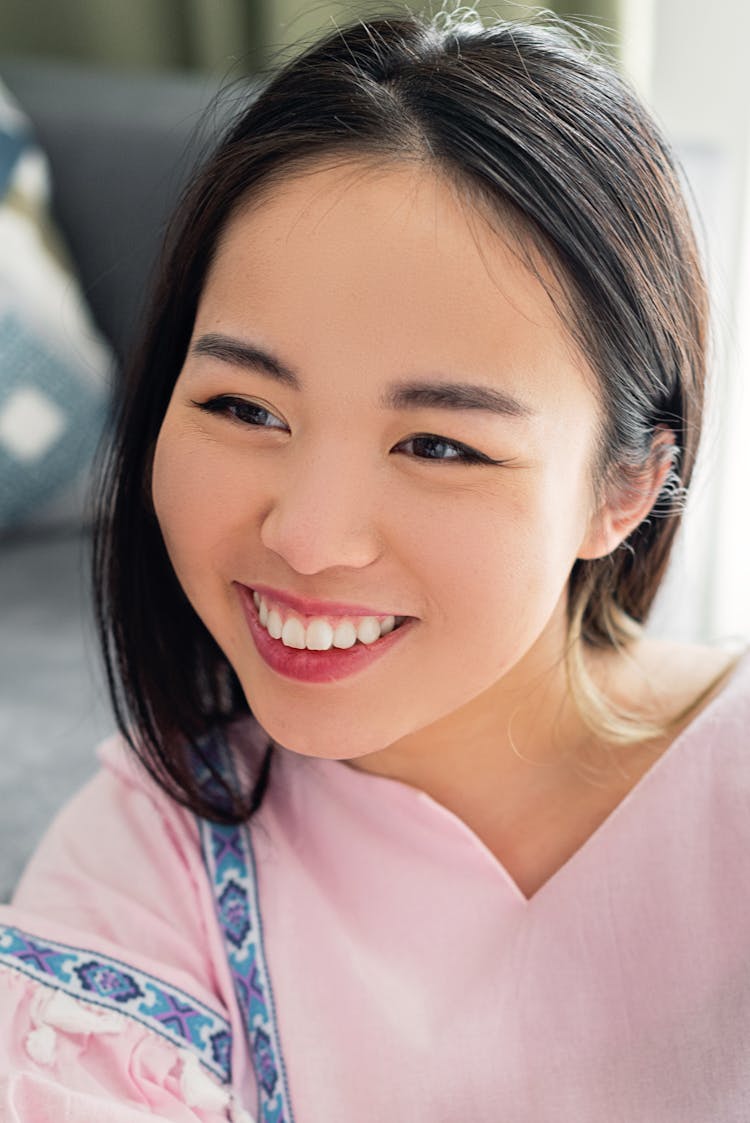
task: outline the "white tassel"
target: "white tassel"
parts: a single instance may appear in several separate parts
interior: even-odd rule
[[[32,1060],[41,1065],[50,1065],[54,1062],[56,1054],[56,1036],[55,1031],[51,1026],[43,1025],[32,1031],[26,1036],[26,1049]]]
[[[57,1037],[55,1029],[70,1033],[116,1033],[122,1030],[124,1022],[123,1016],[116,1012],[95,1010],[62,991],[38,991],[32,1001],[30,1012],[34,1028],[27,1036],[25,1042],[27,1053],[39,1065],[51,1065],[56,1059]]]
[[[223,1088],[214,1081],[203,1068],[194,1054],[187,1052],[182,1054],[183,1066],[180,1084],[182,1094],[187,1106],[200,1108],[208,1110],[220,1110],[228,1107],[231,1100],[231,1092]]]
[[[255,1123],[255,1118],[237,1104],[233,1103],[230,1113],[231,1119],[231,1123]]]
[[[88,1007],[82,1002],[62,991],[55,991],[48,999],[41,1009],[37,1008],[36,1018],[40,1024],[52,1026],[70,1033],[120,1033],[124,1026],[123,1016],[114,1011],[98,1010]]]

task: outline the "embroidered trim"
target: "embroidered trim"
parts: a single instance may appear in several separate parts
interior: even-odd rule
[[[277,1023],[270,978],[265,958],[258,893],[257,870],[248,827],[219,824],[198,818],[203,856],[213,890],[217,916],[224,940],[229,964],[241,1013],[246,1027],[258,1086],[258,1115],[260,1123],[294,1123]],[[224,775],[236,780],[228,747],[217,729],[218,754]]]
[[[225,1084],[231,1081],[231,1033],[229,1023],[221,1016],[187,993],[125,963],[100,953],[41,938],[13,926],[0,925],[0,962],[51,988],[93,1005],[116,1011],[144,1025],[179,1047],[191,1050],[205,1067]]]

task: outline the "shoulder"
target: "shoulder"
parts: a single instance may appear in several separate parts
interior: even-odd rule
[[[252,1087],[241,1043],[241,1023],[202,842],[206,824],[163,792],[118,734],[96,747],[100,769],[57,814],[31,858],[9,906],[0,906],[0,1058],[7,1057],[8,1071],[0,1059],[0,1119],[6,1103],[2,1095],[37,1095],[18,1116],[20,1123],[50,1117],[71,1119],[115,1118],[106,1089],[126,1089],[139,1104],[151,1090],[171,1107],[159,1119],[225,1119],[229,1080]],[[84,1098],[87,1087],[98,1088],[103,1100]],[[208,1109],[188,1113],[185,1105]]]
[[[144,923],[146,910],[153,926],[159,919],[177,929],[187,922],[191,901],[180,904],[192,880],[192,870],[200,858],[197,827],[191,815],[173,802],[147,774],[121,736],[113,735],[95,749],[101,767],[63,806],[48,826],[25,869],[13,895],[13,904],[33,912],[90,929],[101,929],[103,935],[119,941],[129,927]]]
[[[78,949],[65,949],[40,937],[30,938],[18,929],[0,924],[0,952],[17,951],[19,958],[15,968],[0,960],[0,1118],[26,1123],[57,1119],[72,1123],[88,1123],[96,1118],[125,1123],[144,1118],[178,1122],[226,1120],[236,1097],[228,1064],[229,1024],[222,1013],[157,980],[150,980],[127,965],[117,973],[122,987],[118,1003],[108,1001],[93,988],[81,997],[33,976],[30,959],[51,962],[54,954],[67,969],[93,981],[93,967],[99,967],[101,986],[114,970],[111,960],[98,962],[92,950],[80,966],[71,956]],[[130,992],[143,988],[140,1002],[123,988],[126,982]],[[179,1016],[167,1017],[170,1000]],[[187,1028],[181,1035],[177,1022]],[[149,1106],[154,1113],[140,1114]]]
[[[177,987],[216,1001],[225,997],[217,981],[222,950],[216,926],[213,896],[206,874],[196,818],[169,798],[132,755],[128,745],[119,735],[106,739],[95,751],[102,767],[58,812],[33,853],[12,896],[10,911],[20,917],[18,924],[25,931],[72,947],[95,948],[114,961],[129,963],[145,974],[172,979]],[[67,971],[63,983],[75,984],[77,976]],[[115,980],[120,969],[114,965],[108,979]]]
[[[187,978],[205,980],[211,976],[207,966],[207,910],[212,902],[201,899],[202,860],[197,827],[189,813],[169,799],[134,757],[126,741],[117,734],[104,741],[94,750],[101,767],[58,811],[33,852],[11,897],[11,907],[23,914],[26,926],[52,937],[59,931],[63,943],[103,941],[113,955],[142,957],[145,965],[168,964]]]

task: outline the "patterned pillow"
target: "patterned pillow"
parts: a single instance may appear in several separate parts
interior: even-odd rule
[[[114,381],[114,362],[111,350],[96,331],[63,244],[49,214],[50,180],[48,161],[34,140],[30,124],[0,83],[0,535],[10,530],[81,525],[92,456],[102,434]]]

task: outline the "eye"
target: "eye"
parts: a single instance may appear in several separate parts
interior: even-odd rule
[[[412,445],[416,459],[469,464],[504,465],[510,461],[493,459],[461,443],[433,434],[417,434],[395,447],[401,449]],[[205,412],[222,416],[233,422],[249,427],[287,430],[286,426],[263,405],[243,399],[225,395],[212,398],[204,402],[191,400],[193,405]],[[279,424],[268,423],[269,419],[274,420]]]
[[[222,415],[243,425],[262,428],[286,428],[286,426],[267,409],[259,404],[244,399],[227,396],[219,396],[204,402],[191,401],[193,405],[205,412]],[[280,424],[276,425],[266,423],[266,419],[274,419]]]
[[[423,450],[416,453],[418,459],[447,462],[495,464],[502,464],[506,461],[495,460],[459,442],[452,441],[433,434],[418,434],[401,443],[402,448],[410,445],[415,449]]]

